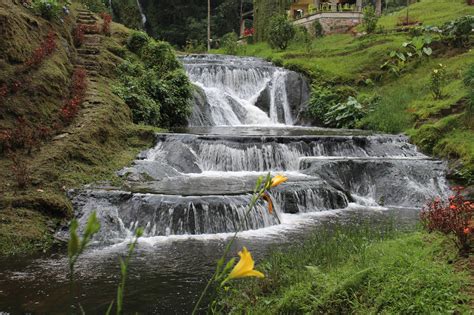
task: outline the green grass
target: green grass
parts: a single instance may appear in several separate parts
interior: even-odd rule
[[[455,272],[453,266],[447,263],[458,255],[451,240],[441,235],[429,235],[423,232],[413,232],[402,234],[388,230],[378,234],[374,229],[358,228],[353,227],[348,229],[322,230],[299,246],[292,246],[289,250],[276,251],[256,267],[267,275],[263,280],[252,280],[246,279],[231,283],[229,289],[221,291],[219,303],[222,313],[243,314],[301,314],[305,313],[320,314],[443,314],[454,312],[467,313],[467,299],[461,291],[465,280],[465,274]]]

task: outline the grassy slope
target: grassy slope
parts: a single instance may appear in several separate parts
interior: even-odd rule
[[[272,51],[266,43],[259,43],[245,47],[241,53],[266,58],[291,69],[307,72],[316,82],[322,78],[326,81],[355,86],[362,94],[378,94],[382,97],[380,104],[362,123],[362,127],[393,133],[406,132],[412,136],[412,140],[428,153],[433,153],[441,157],[450,158],[462,171],[466,172],[465,178],[474,181],[474,134],[473,125],[465,124],[460,114],[463,104],[460,99],[467,97],[467,88],[460,82],[467,65],[474,62],[474,51],[458,50],[449,52],[443,51],[433,56],[430,60],[413,67],[399,78],[387,74],[380,70],[390,51],[401,47],[402,43],[410,38],[406,32],[390,32],[386,34],[376,34],[368,36],[354,37],[348,33],[323,37],[313,40],[310,52],[302,44],[292,43],[286,51]],[[439,25],[464,15],[474,15],[474,6],[467,6],[465,0],[423,0],[410,6],[410,17],[427,25]],[[433,100],[427,85],[431,71],[438,62],[444,64],[448,67],[449,82],[444,90],[447,95],[441,100]],[[379,24],[387,31],[394,30],[399,19],[405,16],[407,11],[403,10],[381,18]],[[376,84],[372,87],[367,87],[363,82],[370,77]]]
[[[230,284],[230,288],[220,294],[222,313],[281,314],[398,314],[402,313],[425,314],[445,314],[453,312],[468,313],[468,298],[461,292],[465,281],[465,275],[455,271],[452,264],[447,263],[457,256],[450,239],[439,235],[430,235],[419,232],[404,234],[394,234],[374,235],[373,228],[365,231],[356,229],[347,231],[322,231],[299,246],[294,246],[288,250],[275,252],[258,265],[256,269],[263,271],[266,277],[260,280],[244,280]]]
[[[130,111],[124,102],[111,93],[111,86],[115,83],[114,68],[123,61],[119,56],[125,52],[123,45],[129,30],[118,24],[112,24],[112,37],[103,37],[100,57],[101,74],[96,83],[100,91],[94,98],[98,105],[83,107],[74,121],[66,129],[56,131],[64,136],[60,138],[44,142],[29,155],[25,155],[31,178],[31,185],[24,191],[17,189],[11,168],[11,161],[0,153],[0,170],[2,178],[0,185],[0,255],[28,252],[35,249],[48,247],[52,242],[52,231],[71,214],[71,206],[65,195],[66,190],[87,183],[106,180],[114,182],[120,181],[114,172],[130,162],[141,149],[152,144],[154,140],[152,129],[134,125],[131,121]],[[75,50],[70,35],[75,23],[75,10],[78,6],[74,4],[71,16],[65,19],[64,25],[58,22],[51,23],[35,15],[29,10],[12,2],[0,4],[0,19],[7,17],[7,24],[12,27],[4,30],[9,36],[1,43],[8,45],[4,50],[0,45],[0,81],[9,79],[11,75],[31,54],[50,28],[59,36],[58,50],[37,69],[33,69],[19,79],[25,81],[30,78],[27,89],[10,98],[0,109],[0,125],[7,128],[14,126],[17,116],[22,116],[36,124],[51,126],[63,102],[63,95],[67,95],[75,54]]]

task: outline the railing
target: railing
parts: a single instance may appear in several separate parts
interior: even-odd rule
[[[292,17],[296,20],[309,17],[316,14],[325,13],[350,12],[361,12],[361,8],[356,6],[355,4],[351,5],[347,4],[341,5],[334,5],[330,3],[324,3],[319,5],[319,8],[317,8],[313,5],[308,5],[308,10],[307,14],[299,16]]]

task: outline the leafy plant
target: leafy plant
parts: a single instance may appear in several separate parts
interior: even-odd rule
[[[238,42],[238,36],[235,32],[231,32],[226,34],[221,38],[221,45],[223,49],[225,54],[231,55],[235,55],[239,52],[240,45]]]
[[[45,58],[49,56],[55,51],[57,47],[56,40],[56,34],[52,31],[50,31],[46,37],[42,42],[39,47],[36,48],[33,53],[29,60],[25,63],[26,67],[31,67],[40,65],[44,60]]]
[[[273,49],[277,49],[284,50],[288,47],[289,42],[292,40],[295,35],[295,28],[291,22],[285,16],[281,15],[278,15],[271,18],[269,23],[268,30],[268,40],[269,44]]]
[[[446,68],[443,64],[439,64],[436,68],[432,70],[431,75],[429,87],[434,97],[434,99],[440,99],[443,97],[442,88],[446,81]]]
[[[110,28],[112,20],[112,16],[109,14],[105,12],[101,12],[100,15],[100,16],[103,20],[102,29],[102,33],[108,36],[110,36],[111,30]]]
[[[323,37],[324,35],[324,30],[322,25],[319,20],[317,20],[313,22],[312,25],[313,32],[315,37]]]
[[[458,47],[467,47],[469,43],[469,37],[472,36],[472,29],[474,29],[474,15],[467,15],[446,23],[441,27],[441,33],[444,39],[452,43]]]
[[[353,128],[358,120],[364,117],[366,113],[362,105],[358,102],[356,98],[349,96],[346,102],[339,103],[329,106],[328,111],[324,115],[324,123],[329,126],[341,127],[348,128]]]
[[[86,77],[87,75],[85,70],[81,68],[76,68],[73,73],[71,81],[70,90],[70,96],[65,102],[65,103],[61,109],[61,117],[64,123],[70,123],[78,113],[79,107],[83,101],[87,88],[87,84]]]
[[[33,0],[32,5],[33,10],[44,18],[49,20],[53,20],[54,19],[59,18],[62,8],[61,4],[56,0]]]
[[[78,24],[75,28],[73,32],[73,38],[75,47],[79,48],[80,47],[81,47],[84,42],[85,38],[85,28],[84,24]]]
[[[373,33],[376,29],[379,17],[376,15],[375,8],[370,5],[363,8],[363,19],[362,24],[364,28],[367,33]]]
[[[85,6],[91,11],[97,13],[101,12],[105,12],[107,9],[106,5],[105,4],[102,0],[80,0],[81,3]]]
[[[140,54],[142,48],[143,48],[149,43],[150,39],[150,37],[145,32],[141,31],[133,31],[129,37],[128,37],[126,45],[128,49],[132,52],[136,54]]]
[[[463,254],[469,253],[470,247],[469,241],[471,233],[474,233],[474,204],[468,201],[465,201],[462,195],[463,187],[453,187],[454,194],[449,197],[447,201],[443,201],[439,198],[437,198],[426,205],[420,214],[421,220],[425,228],[429,231],[438,231],[445,234],[451,234],[456,236],[456,244]]]

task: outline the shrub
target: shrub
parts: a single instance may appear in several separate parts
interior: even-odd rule
[[[373,6],[369,5],[370,6],[366,6],[363,10],[363,21],[362,23],[364,28],[367,33],[373,33],[376,29],[378,21],[378,18],[376,14],[375,10]]]
[[[84,24],[78,24],[75,28],[73,34],[73,39],[75,47],[81,47],[84,42],[85,36],[85,29]]]
[[[118,76],[121,82],[119,86],[114,87],[114,92],[121,97],[125,101],[132,111],[133,121],[136,123],[143,123],[156,126],[169,127],[187,125],[187,119],[191,112],[191,106],[189,101],[191,97],[191,85],[169,45],[169,44],[163,46],[161,42],[157,43],[153,41],[143,51],[144,60],[143,63],[138,61],[127,61],[118,67]],[[158,59],[154,59],[153,56],[163,56]],[[154,64],[151,62],[155,60]]]
[[[328,111],[324,115],[324,123],[329,126],[349,128],[354,128],[357,121],[364,117],[366,113],[362,105],[353,97],[349,96],[346,102],[339,103],[329,106]]]
[[[445,234],[451,234],[456,236],[456,244],[463,253],[468,253],[470,248],[469,241],[470,236],[474,231],[474,203],[467,201],[465,201],[461,193],[464,188],[462,187],[453,187],[454,195],[450,196],[447,201],[443,201],[439,198],[437,198],[427,204],[423,209],[420,215],[424,227],[429,231],[438,231]]]
[[[460,47],[469,45],[469,37],[472,33],[472,29],[474,29],[474,16],[468,15],[459,18],[453,21],[448,22],[442,26],[441,30],[442,32],[442,36],[448,41],[452,43],[456,46]]]
[[[32,55],[28,61],[26,62],[26,66],[28,67],[32,66],[36,66],[42,63],[45,58],[50,55],[55,51],[57,47],[56,40],[56,36],[54,32],[50,31],[44,40],[39,47],[35,49]]]
[[[221,38],[221,45],[223,49],[225,54],[231,55],[235,55],[238,53],[240,44],[238,42],[238,36],[235,32],[231,32],[226,34]]]
[[[141,31],[133,31],[127,40],[127,48],[132,52],[138,54],[140,54],[141,50],[149,43],[150,39],[150,38],[145,32]]]
[[[84,99],[87,88],[86,73],[84,69],[80,68],[76,68],[73,73],[71,81],[70,90],[70,96],[63,106],[61,110],[61,117],[64,123],[68,123],[72,121],[76,116],[79,110],[79,107]]]
[[[112,16],[109,14],[105,12],[101,12],[103,13],[100,13],[100,16],[103,20],[102,29],[102,33],[109,36],[111,32],[110,27],[112,20]]]
[[[468,96],[466,109],[467,119],[467,123],[472,126],[471,122],[474,117],[474,63],[472,63],[467,70],[463,81],[466,87],[468,87],[469,92]]]
[[[442,88],[444,85],[446,81],[446,68],[443,64],[439,64],[436,68],[432,70],[431,75],[430,83],[429,86],[432,93],[434,97],[434,99],[440,99],[443,97]]]
[[[172,47],[169,43],[162,41],[153,41],[155,40],[149,42],[146,46],[142,48],[141,52],[141,56],[146,68],[155,68],[159,72],[164,74],[169,71],[172,71],[176,69],[181,68],[181,64],[177,59],[175,55],[174,51]]]
[[[295,34],[295,28],[291,22],[287,20],[286,16],[278,15],[280,16],[275,16],[270,19],[268,30],[268,41],[270,45],[273,49],[277,48],[281,50],[285,50],[290,42],[293,38]]]
[[[11,153],[10,152],[9,157],[12,163],[11,169],[18,187],[20,189],[24,189],[29,185],[30,181],[30,173],[26,162],[24,158],[24,157],[19,156],[22,154],[15,153]]]
[[[106,11],[107,9],[107,8],[102,0],[81,0],[80,2],[90,10],[93,12],[97,13]]]
[[[60,13],[61,13],[62,7],[57,0],[33,0],[32,5],[33,10],[44,18],[50,20],[52,20],[59,17]]]
[[[317,20],[313,22],[312,26],[313,32],[315,37],[320,37],[324,36],[324,30],[322,24],[318,21],[320,20]]]
[[[187,53],[203,53],[207,51],[206,45],[204,43],[196,41],[197,40],[189,40],[186,42],[185,51]]]

